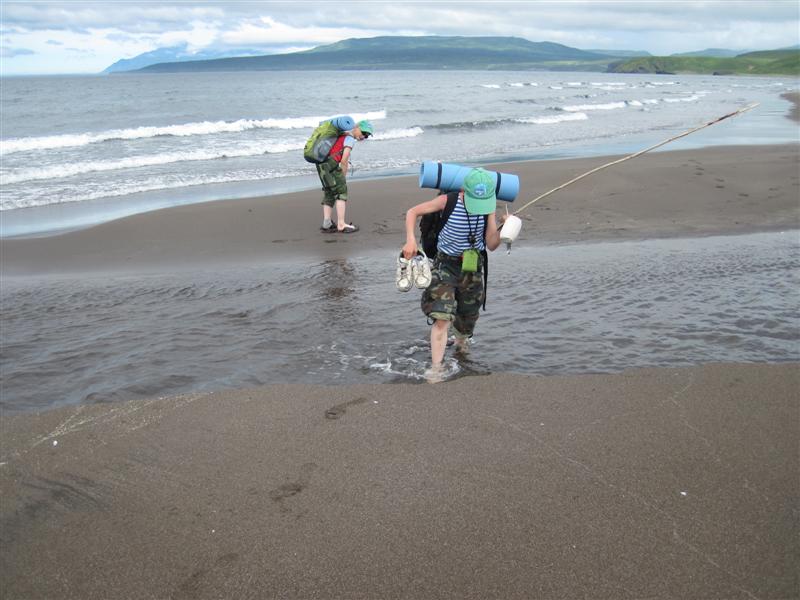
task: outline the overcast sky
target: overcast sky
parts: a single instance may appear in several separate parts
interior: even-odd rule
[[[0,0],[0,72],[4,75],[62,73],[97,73],[117,61],[159,48],[187,44],[190,50],[233,48],[257,49],[267,53],[296,51],[348,38],[387,35],[416,35],[517,36],[533,41],[551,41],[583,49],[645,50],[657,56],[712,47],[747,50],[780,48],[800,43],[800,0],[698,1],[667,0],[651,1],[540,1],[492,2],[431,0],[387,2],[379,1],[208,1],[72,1]]]

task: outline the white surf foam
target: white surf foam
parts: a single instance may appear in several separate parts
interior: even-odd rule
[[[585,113],[577,112],[575,113],[538,117],[533,117],[517,119],[517,122],[531,124],[555,124],[563,122],[587,120],[589,118]]]
[[[304,142],[299,141],[293,143],[273,144],[257,143],[222,149],[205,149],[193,151],[173,152],[129,157],[117,160],[103,161],[89,161],[60,164],[46,167],[23,169],[0,176],[0,183],[6,185],[31,181],[64,178],[86,173],[132,169],[192,161],[201,161],[250,156],[303,149]]]
[[[424,130],[419,127],[412,127],[410,128],[405,128],[391,129],[383,133],[380,131],[371,136],[370,140],[381,140],[396,139],[416,137],[423,134]]]
[[[205,121],[163,126],[146,126],[124,129],[115,129],[94,133],[89,132],[85,133],[0,140],[0,154],[4,155],[19,152],[81,146],[102,142],[117,140],[129,140],[168,136],[180,137],[202,135],[211,135],[223,133],[236,133],[254,129],[273,129],[284,130],[314,128],[321,122],[336,115],[313,116],[259,119],[240,119],[233,121]],[[351,115],[356,120],[381,120],[386,118],[386,110],[357,113]]]
[[[149,155],[132,156],[116,160],[102,161],[103,160],[63,163],[45,167],[27,168],[0,174],[0,184],[7,185],[31,181],[66,178],[85,173],[132,169],[178,163],[238,158],[298,151],[304,147],[305,139],[285,140],[287,141],[242,143],[234,146],[218,147],[188,151],[169,152]],[[393,129],[381,134],[376,134],[373,140],[378,141],[415,137],[423,133],[423,129],[418,127],[403,129]]]
[[[131,195],[139,193],[163,190],[171,190],[213,184],[233,183],[266,180],[305,175],[306,171],[243,170],[214,175],[198,174],[188,177],[177,174],[149,178],[145,181],[136,179],[118,180],[112,186],[102,183],[95,186],[80,185],[60,187],[58,194],[53,194],[48,190],[43,190],[39,193],[30,193],[17,198],[12,194],[5,194],[0,202],[0,211],[57,204],[64,204]]]
[[[560,110],[568,112],[578,112],[600,110],[613,110],[625,108],[628,102],[622,101],[619,102],[615,102],[600,104],[593,104],[571,105],[560,107]]]
[[[691,95],[693,96],[678,98],[663,98],[662,101],[667,103],[688,102],[693,102],[699,100],[701,96],[695,95]]]

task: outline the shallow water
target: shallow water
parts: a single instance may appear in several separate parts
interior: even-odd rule
[[[429,364],[428,328],[419,309],[419,291],[402,294],[394,289],[394,257],[374,254],[351,259],[302,264],[275,264],[218,272],[70,279],[5,279],[2,291],[2,409],[21,411],[85,402],[103,402],[287,382],[331,384],[421,382]],[[447,377],[494,372],[545,374],[615,372],[633,367],[690,365],[711,362],[779,362],[800,360],[800,234],[795,231],[755,235],[515,248],[510,256],[501,251],[491,254],[488,311],[482,314],[468,359],[447,354]]]

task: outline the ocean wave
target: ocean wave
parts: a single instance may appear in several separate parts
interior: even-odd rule
[[[384,133],[379,132],[374,134],[370,139],[373,140],[383,140],[407,138],[415,137],[423,134],[424,130],[420,127],[416,126],[415,127],[394,129],[390,129]]]
[[[579,112],[574,113],[539,117],[532,117],[516,119],[516,122],[528,124],[556,124],[561,122],[586,120],[589,118],[585,113]]]
[[[612,110],[624,108],[628,106],[628,101],[620,101],[618,102],[613,102],[601,104],[593,104],[571,105],[560,107],[555,107],[556,110],[560,110],[568,112],[578,112],[598,110]]]
[[[5,185],[41,180],[65,178],[86,173],[122,170],[165,165],[174,163],[204,161],[249,157],[270,154],[278,154],[301,150],[305,144],[305,138],[280,142],[257,142],[229,147],[223,147],[126,157],[118,160],[73,162],[58,164],[46,167],[29,168],[0,174],[0,184]],[[405,129],[394,129],[375,136],[373,140],[378,141],[414,137],[423,134],[422,128],[414,127]]]
[[[181,152],[172,152],[150,155],[133,156],[116,160],[75,162],[59,164],[47,167],[23,169],[0,176],[0,183],[6,185],[31,181],[65,178],[87,173],[142,168],[184,162],[215,160],[229,158],[236,158],[303,149],[304,142],[277,144],[266,144],[262,142],[256,145],[245,145],[234,148],[216,149],[209,149]]]
[[[85,182],[74,184],[59,185],[59,191],[55,195],[50,189],[42,188],[27,190],[19,195],[12,191],[7,191],[0,201],[0,212],[10,210],[58,204],[65,204],[109,198],[114,198],[164,190],[174,190],[214,184],[231,184],[305,176],[314,173],[313,165],[300,161],[298,168],[280,170],[262,169],[239,169],[216,174],[197,173],[190,175],[175,172],[150,176],[145,180],[134,177],[126,179],[116,177],[112,185],[107,181]],[[393,158],[391,159],[367,159],[351,163],[351,173],[370,172],[376,170],[388,170],[405,169],[420,162],[417,158],[409,159]]]
[[[667,103],[686,102],[691,102],[699,100],[701,97],[697,95],[691,95],[693,96],[678,98],[663,98],[662,101]]]
[[[463,121],[444,123],[440,123],[432,125],[427,125],[426,128],[432,130],[441,130],[445,131],[475,129],[483,129],[496,126],[504,122],[502,119],[492,119],[490,120]]]
[[[275,129],[284,130],[314,128],[322,121],[332,116],[306,116],[300,117],[257,119],[241,119],[233,121],[205,121],[163,126],[146,126],[124,129],[116,129],[95,133],[68,134],[60,135],[0,140],[0,154],[4,155],[20,152],[72,147],[117,140],[131,140],[167,136],[180,137],[226,133],[236,133],[256,129]],[[386,110],[351,114],[355,120],[381,120],[386,118]]]
[[[273,171],[267,170],[237,171],[214,175],[199,174],[188,177],[181,175],[172,175],[150,178],[145,181],[135,179],[117,182],[111,187],[105,182],[93,187],[83,184],[70,189],[61,189],[58,194],[53,194],[46,190],[37,195],[28,193],[23,197],[15,198],[9,194],[4,195],[0,204],[0,211],[58,204],[66,204],[115,197],[127,196],[139,193],[186,188],[196,186],[266,180],[305,175],[309,169],[305,168],[294,171]]]

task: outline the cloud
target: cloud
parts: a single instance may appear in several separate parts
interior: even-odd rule
[[[35,52],[29,49],[23,48],[12,48],[4,46],[0,48],[0,57],[5,58],[13,58],[19,56],[25,56],[37,54]]]
[[[277,21],[271,17],[260,17],[256,22],[246,22],[239,25],[236,29],[224,32],[220,37],[221,42],[231,45],[288,44],[302,44],[306,46],[332,43],[343,39],[355,37],[366,38],[388,34],[385,30],[367,29],[351,27],[322,27],[318,26],[296,27]]]
[[[268,53],[304,49],[345,39],[392,35],[518,36],[533,41],[552,41],[580,48],[632,49],[661,54],[697,50],[711,46],[738,49],[769,49],[797,44],[800,21],[796,0],[710,0],[634,1],[541,0],[494,2],[438,0],[409,0],[398,2],[339,0],[335,2],[235,1],[165,0],[159,3],[56,1],[27,2],[3,0],[3,41],[8,49],[17,48],[36,53],[39,68],[63,64],[74,71],[97,72],[121,58],[128,58],[163,47],[185,46],[193,53],[208,49],[252,48]],[[22,52],[4,61],[5,71],[28,69],[34,62]],[[64,48],[85,48],[88,54],[81,60]]]
[[[164,32],[192,21],[223,22],[225,15],[224,7],[200,2],[195,7],[188,3],[172,4],[165,2],[155,5],[151,3],[136,4],[128,2],[88,3],[80,2],[57,2],[21,3],[7,2],[4,7],[4,22],[29,31],[42,30],[68,30],[76,32],[84,32],[94,29],[115,28],[125,31],[152,32]]]

